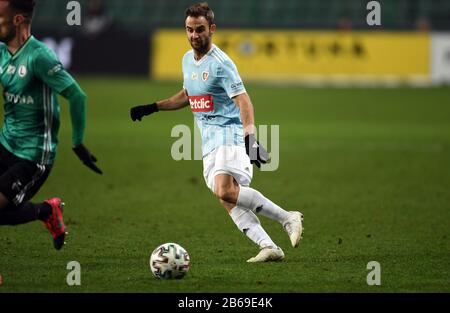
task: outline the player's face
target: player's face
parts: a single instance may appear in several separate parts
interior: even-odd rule
[[[189,41],[193,49],[198,52],[202,54],[207,52],[211,44],[212,36],[216,28],[215,24],[210,25],[204,16],[197,17],[193,17],[189,16],[186,20],[186,30]]]
[[[9,3],[6,1],[0,1],[0,41],[6,43],[10,42],[16,35],[16,28],[13,21],[14,17],[13,13],[9,7]]]

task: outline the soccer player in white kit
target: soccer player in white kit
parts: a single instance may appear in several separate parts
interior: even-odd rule
[[[259,166],[269,160],[268,154],[255,138],[254,114],[252,104],[234,63],[225,53],[212,43],[212,36],[216,30],[213,12],[205,2],[192,5],[186,11],[185,25],[188,39],[193,49],[185,54],[182,61],[184,80],[183,89],[172,97],[152,104],[133,107],[130,112],[133,121],[141,121],[142,117],[160,111],[180,109],[190,105],[202,137],[202,150],[205,182],[226,209],[239,230],[260,247],[260,252],[254,257],[250,258],[247,262],[281,261],[285,257],[282,249],[276,245],[262,227],[256,213],[278,221],[288,233],[293,247],[297,247],[302,236],[303,229],[302,225],[303,215],[299,212],[288,212],[265,197],[258,191],[249,187],[253,173],[252,164]]]

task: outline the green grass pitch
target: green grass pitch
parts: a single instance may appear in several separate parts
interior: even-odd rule
[[[410,292],[450,292],[450,88],[339,89],[325,88],[272,87],[248,84],[247,88],[255,106],[257,124],[280,125],[280,166],[276,172],[255,172],[252,186],[286,209],[303,211],[305,233],[299,249],[291,248],[286,234],[276,222],[261,217],[262,225],[286,254],[285,262],[268,264],[247,264],[245,260],[258,252],[257,247],[239,231],[203,182],[201,161],[174,161],[170,154],[171,145],[177,140],[170,135],[174,125],[185,124],[193,128],[192,114],[187,110],[159,113],[133,124],[129,118],[130,106],[170,96],[181,88],[181,83],[158,83],[137,79],[81,79],[80,83],[89,96],[88,124],[86,144],[97,157],[105,175],[98,176],[82,165],[70,149],[71,130],[67,103],[62,101],[62,123],[57,161],[50,177],[34,200],[40,201],[53,196],[61,196],[66,203],[65,218],[69,233],[67,246],[58,252],[53,249],[50,236],[40,222],[14,227],[0,227],[0,274],[3,278],[0,292]],[[174,281],[159,281],[153,278],[148,265],[149,253],[163,242],[176,242],[185,247],[191,255],[191,268],[185,279]],[[67,263],[74,260],[81,264],[81,286],[68,287],[66,283]],[[381,286],[367,286],[366,279],[369,272],[366,267],[371,260],[381,264]]]

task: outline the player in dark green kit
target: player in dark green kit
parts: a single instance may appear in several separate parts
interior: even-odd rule
[[[0,133],[0,225],[16,225],[38,220],[43,222],[52,235],[55,248],[59,250],[63,245],[66,232],[62,214],[62,203],[60,198],[53,198],[40,203],[32,203],[28,201],[36,194],[47,178],[54,162],[58,141],[57,137],[60,123],[57,93],[69,100],[73,132],[72,141],[74,151],[83,163],[97,173],[102,174],[101,170],[95,165],[96,159],[83,144],[85,125],[85,108],[86,96],[71,75],[65,71],[54,53],[31,35],[31,22],[35,4],[35,0],[0,0],[0,41],[5,44],[0,44],[0,82],[3,87],[4,111],[4,123]]]

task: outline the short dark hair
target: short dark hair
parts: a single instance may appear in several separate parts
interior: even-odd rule
[[[25,15],[26,15],[29,20],[33,17],[34,9],[36,2],[35,0],[5,0],[9,2],[11,8],[16,11]]]
[[[203,16],[208,21],[209,25],[215,24],[214,23],[214,13],[210,7],[209,6],[207,2],[200,2],[202,3],[197,3],[187,8],[185,14],[186,14],[186,18],[190,16],[191,17],[199,17]]]

